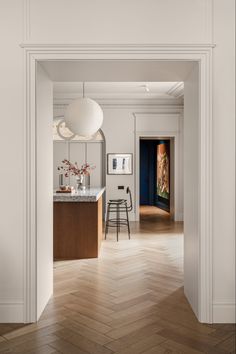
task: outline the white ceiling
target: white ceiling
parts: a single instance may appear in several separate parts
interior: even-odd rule
[[[85,82],[85,94],[101,103],[111,99],[120,100],[142,100],[149,104],[158,104],[163,100],[163,104],[167,101],[176,104],[183,104],[183,94],[184,82],[186,78],[196,64],[195,62],[146,60],[72,60],[68,61],[46,61],[40,62],[46,72],[54,83],[54,104],[67,104],[70,100],[82,96],[82,82]],[[144,84],[148,85],[149,93],[145,89]]]
[[[48,74],[52,81],[57,82],[137,82],[175,82],[184,81],[193,68],[195,63],[191,61],[169,61],[147,60],[73,60],[68,61],[42,61],[40,63]]]

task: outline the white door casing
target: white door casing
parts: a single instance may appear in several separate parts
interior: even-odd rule
[[[171,213],[171,217],[173,216],[173,221],[179,221],[178,217],[180,214],[178,206],[179,206],[178,195],[179,191],[178,184],[179,179],[178,176],[178,169],[179,147],[179,133],[167,132],[154,131],[152,132],[145,132],[147,133],[140,132],[136,132],[135,149],[135,168],[136,172],[135,177],[135,209],[136,221],[140,220],[140,181],[140,157],[139,159],[140,153],[140,138],[151,138],[155,139],[159,137],[164,138],[174,138],[174,186],[173,190],[174,194],[174,198],[173,215]]]
[[[37,320],[36,305],[37,290],[36,261],[36,229],[37,213],[36,202],[37,198],[36,189],[36,171],[37,161],[35,153],[37,132],[36,127],[36,102],[35,98],[36,82],[36,67],[37,61],[56,60],[139,60],[165,60],[190,61],[199,62],[200,72],[199,78],[200,90],[200,114],[199,121],[200,125],[199,144],[199,167],[201,172],[199,207],[199,241],[198,268],[199,322],[212,323],[212,45],[123,45],[98,45],[94,46],[84,45],[63,45],[53,44],[32,44],[23,44],[25,56],[25,68],[26,72],[25,89],[25,157],[24,161],[25,179],[25,199],[24,203],[25,223],[25,236],[24,243],[25,253],[24,276],[24,322],[33,322]]]
[[[155,138],[159,137],[166,138],[174,138],[174,186],[173,190],[174,194],[173,216],[175,221],[182,221],[182,214],[183,210],[180,210],[179,195],[180,188],[179,187],[179,170],[180,150],[180,146],[179,142],[180,138],[179,121],[181,114],[171,113],[145,113],[147,114],[139,113],[134,113],[135,125],[135,149],[134,147],[135,155],[135,197],[135,220],[139,221],[140,217],[139,206],[140,208],[140,185],[139,181],[140,177],[140,145],[139,147],[140,138]],[[139,118],[143,119],[144,118],[148,119],[150,117],[154,117],[155,123],[152,130],[146,131],[145,128],[140,130],[138,122]],[[168,125],[172,125],[172,130],[168,131],[169,130],[160,129],[160,125],[163,129],[163,124],[158,125],[159,119],[163,122],[168,120],[170,121]],[[156,129],[159,125],[159,130]],[[164,123],[164,129],[166,126]]]

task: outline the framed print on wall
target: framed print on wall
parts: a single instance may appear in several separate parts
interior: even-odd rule
[[[133,172],[133,155],[128,153],[108,153],[107,156],[107,174],[112,175],[131,175]]]

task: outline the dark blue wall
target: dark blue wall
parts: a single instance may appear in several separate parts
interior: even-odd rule
[[[157,140],[140,140],[140,205],[156,205],[156,152]]]
[[[169,200],[157,196],[157,145],[164,143],[169,145],[169,140],[145,140],[141,139],[140,142],[140,205],[154,205],[159,207],[164,210],[169,211]]]

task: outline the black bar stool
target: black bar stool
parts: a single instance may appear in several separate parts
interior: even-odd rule
[[[120,226],[127,226],[129,240],[130,238],[130,232],[129,217],[128,213],[132,210],[133,206],[132,205],[132,196],[129,187],[127,187],[126,192],[129,196],[130,201],[128,206],[127,201],[126,199],[121,199],[109,200],[107,206],[106,220],[105,231],[105,240],[109,229],[109,227],[116,227],[117,242],[119,239]],[[120,214],[125,212],[125,216],[121,217]],[[114,216],[111,215],[113,214]]]

